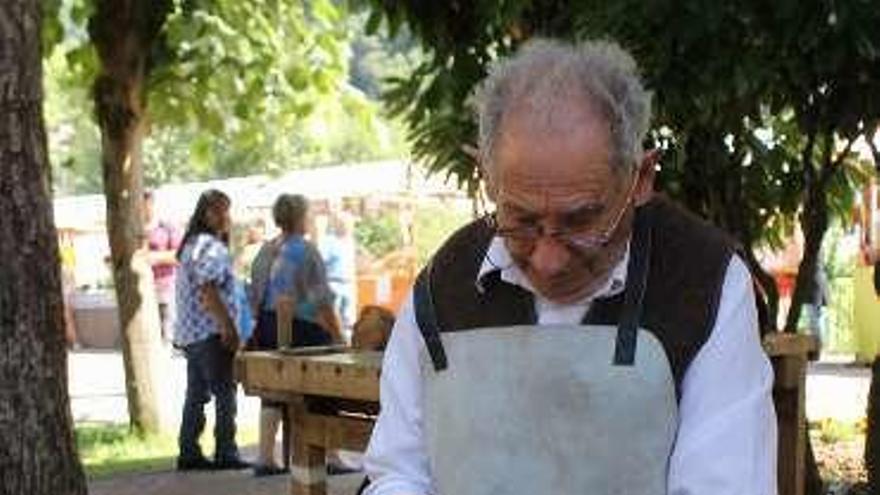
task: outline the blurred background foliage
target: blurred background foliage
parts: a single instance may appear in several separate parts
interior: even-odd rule
[[[224,12],[221,2],[211,10],[188,13],[182,6],[170,15],[164,32],[172,51],[162,56],[170,62],[154,72],[150,80],[148,134],[142,147],[145,182],[151,188],[167,182],[197,181],[262,173],[279,174],[292,169],[383,159],[409,157],[401,120],[391,116],[379,100],[387,78],[404,76],[408,68],[423,56],[414,39],[404,30],[390,37],[385,31],[368,34],[365,29],[366,14],[342,10],[333,5],[326,25],[321,25],[300,10],[283,14],[277,30],[263,26],[270,20],[229,4]],[[101,193],[100,134],[94,119],[90,83],[97,61],[88,40],[87,25],[89,3],[83,0],[59,0],[55,19],[57,34],[47,34],[52,49],[45,58],[45,109],[56,194]],[[234,19],[249,19],[242,27],[229,23]],[[291,60],[273,58],[278,53],[291,53]],[[316,7],[314,3],[288,2],[293,5]],[[312,33],[310,39],[290,33]],[[314,64],[323,65],[323,71],[310,69]],[[233,68],[219,70],[234,60]],[[261,76],[251,82],[247,75]],[[293,59],[305,51],[309,56]]]

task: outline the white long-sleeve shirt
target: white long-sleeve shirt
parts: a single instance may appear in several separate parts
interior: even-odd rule
[[[734,255],[728,265],[715,324],[709,338],[691,363],[682,381],[677,435],[669,466],[668,495],[773,495],[777,493],[776,472],[777,428],[772,396],[773,371],[760,343],[753,290],[749,273],[742,260]],[[365,469],[372,482],[365,495],[437,495],[431,478],[423,429],[423,379],[418,356],[427,352],[415,319],[411,296],[401,310],[385,352],[380,392],[381,410],[365,458]],[[501,279],[531,291],[534,295],[538,324],[579,323],[594,298],[610,296],[623,290],[626,277],[627,255],[614,269],[604,287],[581,302],[559,306],[537,294],[523,273],[511,262],[502,241],[495,239],[490,246],[486,260],[481,268],[477,284],[488,271],[502,267]]]

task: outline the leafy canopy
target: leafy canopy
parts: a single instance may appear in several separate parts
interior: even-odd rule
[[[404,153],[395,123],[381,114],[378,103],[348,81],[351,47],[356,40],[366,45],[365,53],[383,52],[385,41],[377,42],[363,33],[363,23],[356,24],[345,7],[329,0],[307,1],[174,1],[146,3],[154,10],[144,17],[165,19],[160,34],[150,47],[150,67],[145,93],[149,134],[144,142],[145,173],[147,184],[257,173],[276,173],[292,167],[393,156]],[[46,60],[48,84],[57,90],[48,93],[50,145],[58,169],[58,188],[68,191],[94,192],[100,189],[99,135],[91,119],[90,86],[99,68],[94,47],[95,0],[48,0],[44,42],[53,49]],[[382,73],[370,68],[361,71],[361,83],[375,86]]]

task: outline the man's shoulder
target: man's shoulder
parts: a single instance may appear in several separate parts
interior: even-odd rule
[[[435,262],[447,262],[452,258],[457,258],[464,254],[479,254],[479,261],[482,261],[482,255],[485,251],[494,235],[494,232],[485,216],[471,221],[460,227],[449,236],[438,249],[434,255]]]
[[[656,239],[682,247],[690,247],[694,245],[700,245],[725,251],[731,251],[735,250],[737,243],[733,237],[723,230],[696,215],[679,204],[662,195],[658,195],[644,206],[651,212],[654,229],[653,235]]]

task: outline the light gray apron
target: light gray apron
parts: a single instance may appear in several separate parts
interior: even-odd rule
[[[424,420],[430,466],[438,495],[526,495],[543,494],[566,495],[665,495],[667,471],[677,424],[676,396],[668,360],[660,343],[650,332],[638,331],[634,364],[621,366],[613,364],[617,328],[604,326],[524,326],[446,333],[441,336],[449,367],[437,373],[426,355],[422,365],[426,379]]]
[[[632,237],[625,296],[618,326],[547,325],[488,328],[442,332],[437,323],[428,269],[415,283],[415,312],[428,352],[421,355],[421,372],[425,382],[424,423],[429,461],[437,495],[666,495],[667,473],[677,427],[677,399],[668,357],[655,335],[638,327],[647,280],[651,240],[649,219],[638,211]]]

